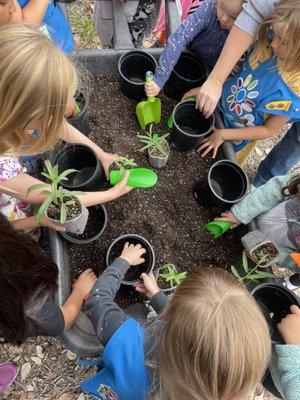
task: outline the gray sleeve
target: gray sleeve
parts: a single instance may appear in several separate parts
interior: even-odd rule
[[[119,306],[115,303],[114,299],[117,292],[126,273],[130,266],[128,262],[121,258],[117,258],[100,276],[95,283],[90,293],[90,295],[86,304],[86,312],[94,327],[98,338],[104,346],[105,346],[113,334],[120,326],[123,323],[129,318]]]
[[[167,305],[169,300],[167,296],[162,292],[161,291],[154,295],[150,301],[150,304],[153,308],[157,314],[159,314],[164,310]]]
[[[270,14],[274,9],[279,0],[249,0],[243,4],[243,10],[235,21],[235,25],[239,28],[248,33],[252,36],[255,37],[259,28],[261,24]]]

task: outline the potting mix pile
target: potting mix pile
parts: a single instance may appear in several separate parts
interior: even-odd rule
[[[181,153],[171,147],[171,153],[165,168],[156,171],[159,177],[157,185],[150,189],[134,189],[128,194],[105,205],[108,215],[108,223],[106,229],[100,238],[90,244],[82,246],[69,244],[70,261],[73,277],[77,277],[82,270],[90,267],[98,274],[106,268],[105,259],[107,250],[111,242],[120,235],[130,233],[142,235],[153,245],[156,258],[155,269],[167,262],[174,264],[181,271],[193,271],[200,267],[212,265],[227,268],[233,263],[235,254],[235,241],[233,233],[229,232],[215,241],[208,232],[203,229],[203,225],[219,215],[220,209],[200,207],[194,198],[193,187],[198,180],[206,176],[210,166],[216,161],[209,156],[202,158],[195,152]],[[121,93],[117,76],[94,77],[93,92],[90,97],[89,116],[92,129],[90,138],[106,151],[135,159],[138,166],[150,168],[146,152],[138,151],[144,146],[137,140],[137,134],[145,134],[139,127],[135,114],[136,101],[128,99]],[[153,126],[153,133],[167,133],[166,120],[176,103],[161,94],[162,108],[161,124]],[[121,287],[117,300],[120,305],[125,306],[146,299],[130,288]]]

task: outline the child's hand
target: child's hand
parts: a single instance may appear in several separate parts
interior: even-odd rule
[[[134,188],[127,186],[127,182],[129,177],[129,172],[127,171],[121,181],[111,189],[109,189],[115,192],[116,192],[116,197],[119,197],[129,192]]]
[[[236,227],[240,224],[240,222],[234,215],[231,211],[228,211],[221,213],[221,217],[217,218],[214,219],[217,221],[233,222],[232,223],[230,230]]]
[[[126,260],[129,264],[134,266],[142,263],[146,260],[140,256],[146,253],[146,251],[140,244],[134,245],[127,242],[124,247],[122,253],[120,257]]]
[[[289,314],[284,318],[281,321],[277,326],[278,329],[280,333],[286,344],[296,345],[300,345],[300,309],[297,305],[292,305],[290,308],[291,314]]]
[[[77,292],[81,295],[83,301],[86,301],[89,295],[91,290],[95,283],[97,279],[95,274],[94,273],[91,268],[88,268],[80,274],[80,275],[73,285],[73,290]]]
[[[56,224],[52,222],[52,221],[45,217],[44,217],[39,221],[38,226],[40,226],[52,229],[59,232],[65,232],[66,230],[66,228],[62,226]]]
[[[144,84],[146,85],[144,86],[146,94],[149,97],[153,97],[158,95],[160,91],[160,87],[153,81],[149,82]]]
[[[222,129],[216,129],[210,136],[206,138],[201,141],[201,145],[198,147],[197,152],[203,157],[208,154],[212,149],[213,152],[213,158],[215,158],[217,154],[218,149],[223,142],[224,142],[223,131]]]
[[[106,153],[108,152],[102,152],[100,157],[99,158],[101,162],[105,172],[107,179],[109,175],[109,168],[117,159],[118,158],[116,154]]]
[[[156,278],[155,277],[153,273],[148,274],[144,273],[140,275],[143,281],[144,282],[134,285],[136,291],[143,293],[147,296],[147,298],[151,300],[154,295],[158,293],[160,290],[157,284]]]

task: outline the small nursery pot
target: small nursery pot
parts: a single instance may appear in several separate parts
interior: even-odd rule
[[[279,343],[283,343],[282,338],[277,328],[277,324],[288,314],[290,313],[290,307],[294,304],[300,307],[300,303],[298,298],[293,292],[286,288],[278,284],[269,284],[265,283],[257,286],[251,293],[260,307],[266,319],[271,331],[271,336],[272,340]]]
[[[265,268],[270,266],[278,260],[279,252],[275,245],[268,237],[258,230],[254,230],[249,232],[241,238],[241,241],[246,253],[251,260],[256,263],[258,261],[255,256],[255,251],[258,251],[260,247],[266,247],[268,251],[268,246],[271,252],[271,249],[274,254],[270,254],[270,261],[259,266]]]
[[[68,120],[69,123],[76,128],[81,132],[87,136],[89,136],[91,129],[89,124],[88,113],[88,99],[84,93],[82,91],[78,90],[75,95],[74,99],[80,108],[80,113],[74,117],[69,117]]]
[[[47,212],[46,213],[47,218],[53,222],[55,224],[60,226],[64,226],[67,230],[68,232],[79,235],[83,233],[85,229],[88,220],[89,212],[87,208],[83,205],[80,202],[81,208],[81,213],[76,217],[72,219],[68,220],[63,224],[61,224],[59,220],[54,219],[50,217],[49,216]]]
[[[249,183],[248,178],[242,168],[232,161],[226,160],[220,160],[213,164],[209,170],[207,177],[199,181],[194,187],[194,195],[198,203],[203,206],[229,206],[241,200],[247,194]]]
[[[140,282],[140,275],[144,272],[148,274],[152,272],[155,264],[155,255],[154,250],[151,244],[144,237],[134,234],[126,234],[119,237],[112,242],[107,252],[106,259],[106,265],[109,266],[114,260],[121,255],[123,248],[126,242],[136,245],[136,244],[140,244],[146,249],[146,253],[142,257],[146,260],[142,264],[135,266],[131,266],[126,274],[122,284],[127,285],[132,285]],[[133,269],[136,269],[136,274],[132,273]]]
[[[159,288],[160,288],[160,292],[161,291],[168,295],[169,294],[173,293],[173,292],[176,288],[179,285],[171,286],[170,286],[166,288],[162,288],[160,283],[159,280],[159,276],[161,268],[158,268],[158,269],[154,271],[154,274],[157,280]]]
[[[156,66],[156,61],[153,56],[143,51],[138,50],[134,50],[126,53],[121,56],[118,62],[118,69],[120,80],[120,84],[122,93],[129,98],[137,100],[143,100],[146,96],[144,89],[145,77],[146,72],[150,71],[154,73]]]
[[[164,89],[167,96],[175,100],[180,101],[184,94],[193,88],[200,86],[204,83],[206,76],[206,70],[200,58],[190,52],[183,52],[180,57],[172,71],[172,72],[166,84]]]
[[[80,144],[73,145],[69,145],[56,154],[53,164],[58,164],[59,173],[61,173],[67,169],[72,168],[76,169],[78,171],[69,175],[67,181],[63,181],[61,185],[68,190],[91,191],[97,191],[102,188],[106,180],[104,171],[94,150],[87,146]]]
[[[60,232],[63,237],[68,241],[72,243],[81,245],[82,244],[87,244],[92,242],[99,238],[103,233],[106,227],[107,223],[107,212],[105,207],[101,203],[100,205],[94,206],[89,208],[89,213],[87,223],[85,230],[82,234],[76,234],[69,232]]]
[[[173,110],[172,116],[174,123],[171,131],[170,140],[176,149],[180,151],[189,151],[197,148],[202,140],[210,134],[214,127],[215,121],[214,115],[207,119],[195,108],[196,100],[185,100],[185,101],[178,103]]]
[[[148,158],[150,165],[154,168],[161,168],[165,166],[168,160],[170,149],[168,142],[165,139],[163,142],[164,147],[165,146],[167,154],[166,156],[160,155],[161,156],[151,154],[151,152],[148,148]]]

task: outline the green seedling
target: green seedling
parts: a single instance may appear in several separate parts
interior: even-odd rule
[[[250,281],[257,284],[262,280],[268,278],[275,278],[274,274],[265,271],[259,270],[259,267],[265,264],[268,259],[269,255],[270,254],[264,254],[252,269],[250,269],[247,256],[245,252],[245,250],[242,255],[242,266],[245,273],[245,275],[240,275],[234,266],[231,266],[231,271],[234,276],[239,280],[237,281],[244,283],[245,280]]]
[[[59,186],[60,182],[68,180],[67,176],[73,173],[78,171],[74,169],[70,169],[66,170],[60,174],[58,174],[58,165],[52,166],[50,160],[45,161],[46,172],[42,172],[42,175],[47,178],[50,182],[49,184],[45,183],[41,183],[33,185],[27,189],[26,197],[32,192],[39,189],[45,189],[38,194],[47,197],[39,208],[36,218],[38,222],[44,217],[47,211],[51,204],[55,205],[58,208],[60,216],[60,223],[63,224],[66,222],[67,212],[68,207],[75,203],[75,196],[86,194],[79,191],[69,191]]]
[[[169,135],[169,133],[159,136],[158,134],[152,133],[152,123],[150,126],[148,135],[137,135],[137,137],[141,143],[146,144],[139,150],[142,151],[148,150],[151,154],[159,156],[166,157],[168,156],[168,152],[165,148],[164,146],[164,142]]]
[[[162,279],[172,287],[174,287],[180,284],[186,277],[187,273],[186,271],[182,272],[177,271],[177,269],[175,265],[170,263],[165,263],[160,269],[159,277]]]

